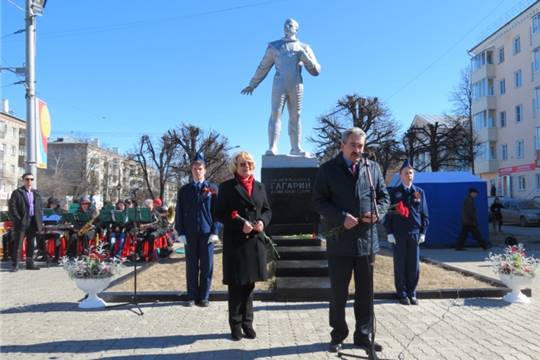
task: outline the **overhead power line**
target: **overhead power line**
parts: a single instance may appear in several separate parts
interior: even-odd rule
[[[423,75],[442,59],[444,58],[458,45],[470,34],[475,30],[488,18],[501,6],[504,1],[505,0],[501,0],[490,12],[479,21],[469,30],[454,43],[445,51],[437,57],[422,70],[416,75],[406,82],[393,93],[389,97],[385,98],[386,103],[388,101],[405,89],[413,83],[419,78]]]
[[[200,17],[222,13],[231,12],[244,9],[264,6],[273,3],[286,1],[284,0],[267,0],[255,3],[229,7],[218,9],[199,12],[183,15],[179,15],[149,20],[139,20],[118,24],[114,24],[96,27],[88,27],[48,33],[41,33],[39,38],[55,38],[69,36],[107,32],[127,29],[135,27],[146,26],[160,23],[177,21]]]

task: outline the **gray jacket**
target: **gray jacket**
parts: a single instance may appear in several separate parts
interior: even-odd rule
[[[323,218],[327,231],[331,232],[331,236],[326,236],[328,254],[335,256],[367,256],[370,252],[370,224],[361,222],[354,228],[347,230],[342,226],[344,222],[346,213],[359,217],[363,213],[371,211],[369,185],[366,166],[361,161],[357,179],[351,174],[341,152],[336,157],[321,165],[315,183],[313,198],[315,208]],[[375,190],[377,207],[381,222],[389,206],[389,196],[378,163],[368,160],[368,166],[370,170]],[[376,226],[373,226],[373,253],[379,252],[379,246]]]

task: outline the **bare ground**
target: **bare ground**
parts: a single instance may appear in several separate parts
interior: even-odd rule
[[[183,254],[173,253],[170,259],[162,259],[158,262],[143,265],[143,271],[139,272],[137,282],[139,291],[169,291],[182,293],[186,291],[185,258]],[[485,288],[492,287],[487,283],[480,281],[473,277],[465,276],[457,272],[447,270],[431,264],[421,263],[420,278],[418,290]],[[376,257],[374,286],[376,292],[394,292],[393,259],[389,251],[384,251]],[[215,251],[212,291],[226,290],[226,286],[222,284],[222,261],[221,248]],[[132,287],[131,274],[107,290],[110,292],[131,291]],[[273,282],[272,278],[265,282],[256,283],[256,290],[268,290],[272,288]],[[354,280],[351,280],[350,291],[354,291]]]

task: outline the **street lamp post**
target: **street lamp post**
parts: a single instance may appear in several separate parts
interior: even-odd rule
[[[25,76],[26,96],[27,119],[26,126],[26,171],[32,173],[35,180],[33,185],[37,184],[37,165],[36,122],[36,95],[35,64],[36,16],[41,15],[46,4],[47,0],[26,0],[26,12],[25,16],[26,32],[26,64],[25,68],[26,72]]]

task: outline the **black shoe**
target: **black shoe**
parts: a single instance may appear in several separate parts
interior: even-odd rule
[[[40,270],[40,268],[33,264],[27,264],[26,266],[26,270]]]
[[[17,272],[18,271],[18,267],[12,267],[10,270],[10,272]]]
[[[418,305],[418,301],[416,297],[409,297],[410,304],[413,305]]]
[[[200,300],[202,301],[197,301],[195,304],[200,307],[208,307],[209,305],[209,301],[207,300]]]
[[[231,331],[231,337],[233,341],[240,341],[242,338],[243,337],[241,329],[235,329]]]
[[[328,352],[334,353],[338,353],[342,348],[342,342],[334,344],[335,343],[330,343],[328,348]]]
[[[242,328],[246,338],[251,339],[255,339],[256,337],[256,333],[252,326],[243,326]]]
[[[361,348],[367,352],[371,351],[371,342],[368,336],[364,336],[363,338],[357,339],[354,340],[354,345]],[[373,347],[376,352],[381,352],[383,348],[382,345],[381,345],[376,342],[375,342]]]
[[[462,251],[467,250],[463,247],[459,247],[454,249],[457,251]]]
[[[409,305],[409,299],[405,297],[404,298],[400,298],[398,299],[400,304],[405,305]]]
[[[193,307],[195,304],[196,303],[192,300],[189,300],[185,302],[184,305],[184,306],[189,307]]]

